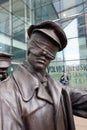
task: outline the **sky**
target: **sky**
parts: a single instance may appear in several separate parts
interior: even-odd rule
[[[66,60],[70,60],[79,59],[79,45],[78,36],[78,32],[77,19],[74,19],[64,30],[68,39],[69,39],[68,42],[67,46],[64,51],[65,59]],[[71,65],[74,64],[79,64],[79,61],[75,62],[71,61],[65,64]],[[73,37],[77,37],[78,38],[73,38]],[[71,39],[72,38],[74,39]]]

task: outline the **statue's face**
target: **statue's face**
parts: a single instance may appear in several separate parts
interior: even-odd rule
[[[46,69],[51,61],[52,60],[54,59],[58,50],[58,49],[54,44],[53,46],[52,41],[45,37],[45,40],[44,37],[39,37],[38,40],[35,36],[34,39],[30,42],[32,42],[31,45],[30,50],[29,48],[30,52],[29,57],[29,61],[33,66],[36,70],[41,71],[47,70]]]
[[[46,69],[46,68],[49,64],[51,60],[49,56],[47,56],[46,52],[40,49],[40,48],[36,49],[38,50],[38,52],[33,52],[31,51],[29,55],[29,60],[30,62],[36,70],[42,70]],[[37,48],[33,48],[35,49]]]

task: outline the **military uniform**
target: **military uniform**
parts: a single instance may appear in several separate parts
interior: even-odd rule
[[[19,67],[13,74],[13,79],[12,77],[8,80],[3,83],[0,92],[0,130],[27,130],[75,130],[74,122],[72,114],[73,114],[87,118],[87,93],[83,93],[79,91],[71,89],[67,87],[62,87],[60,83],[53,79],[48,75],[46,75],[46,78],[44,78],[45,85],[43,85],[43,84],[38,77],[33,71],[29,65],[25,64],[20,66]],[[20,79],[21,76],[21,81]]]

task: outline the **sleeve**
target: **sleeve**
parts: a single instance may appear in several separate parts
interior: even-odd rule
[[[24,130],[21,122],[19,119],[18,117],[17,119],[17,117],[14,110],[13,110],[7,101],[0,97],[0,130]]]
[[[74,115],[82,117],[87,118],[87,92],[78,90],[76,89],[72,89],[69,91],[71,91],[70,95],[72,106],[73,113]]]

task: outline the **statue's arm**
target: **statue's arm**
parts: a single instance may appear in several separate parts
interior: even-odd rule
[[[87,118],[87,92],[78,90],[76,89],[71,89],[70,92],[71,90],[70,95],[72,105],[73,113],[73,114],[79,116],[86,118]]]

